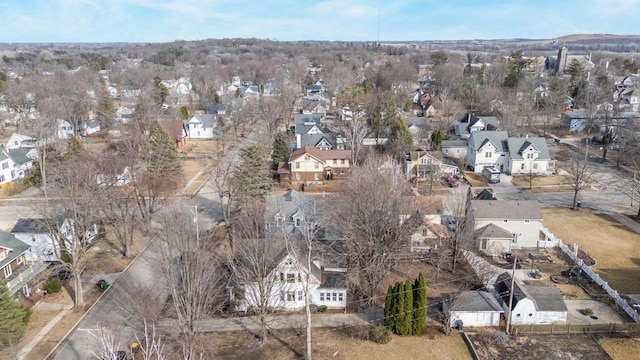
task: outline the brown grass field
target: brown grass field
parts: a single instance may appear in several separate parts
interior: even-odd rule
[[[432,328],[426,335],[418,336],[394,336],[390,343],[382,345],[367,340],[363,340],[358,337],[362,332],[367,333],[366,329],[338,329],[318,328],[313,330],[313,358],[318,359],[355,360],[368,360],[383,359],[387,360],[424,359],[461,360],[472,359],[464,342],[459,334],[453,333],[447,336]],[[270,339],[261,347],[257,339],[247,332],[239,333],[212,333],[208,335],[209,343],[220,359],[259,359],[290,360],[302,358],[304,353],[304,331],[288,330],[281,330],[273,333]]]
[[[588,209],[583,209],[576,211],[560,208],[547,208],[543,210],[543,225],[570,247],[574,242],[597,262],[594,270],[615,289],[621,293],[640,293],[640,235],[630,230],[604,214],[597,214]]]
[[[614,337],[604,337],[598,339],[599,345],[605,350],[612,360],[629,360],[638,359],[640,351],[640,338]]]

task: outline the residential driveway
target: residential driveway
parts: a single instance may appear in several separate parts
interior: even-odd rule
[[[495,194],[498,199],[503,200],[502,195],[507,194],[519,193],[521,191],[517,187],[513,185],[512,180],[512,176],[505,174],[500,174],[500,182],[495,184],[490,184],[491,188]]]
[[[567,318],[567,323],[574,324],[599,324],[620,323],[624,323],[626,322],[612,307],[605,303],[594,300],[565,300],[565,303],[568,309]],[[593,315],[598,319],[593,319],[580,313],[578,310],[588,308],[593,309]]]

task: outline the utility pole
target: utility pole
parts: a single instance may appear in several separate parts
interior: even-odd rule
[[[512,312],[513,297],[514,291],[515,277],[515,273],[517,261],[517,256],[515,256],[512,271],[510,290],[508,308],[508,310],[506,322],[506,334],[510,334],[510,331]]]

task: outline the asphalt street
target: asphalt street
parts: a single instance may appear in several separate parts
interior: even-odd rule
[[[157,260],[158,246],[154,238],[146,249],[133,261],[128,269],[121,274],[102,299],[96,303],[62,343],[58,347],[50,358],[61,360],[82,360],[96,358],[92,353],[99,346],[96,335],[101,336],[101,329],[110,329],[115,337],[115,343],[119,344],[118,348],[125,350],[129,344],[136,339],[134,329],[140,329],[140,323],[137,315],[132,311],[143,311],[139,303],[141,297],[147,299],[150,304],[165,304],[169,295],[165,285],[159,275],[159,268]],[[212,225],[222,220],[222,213],[218,199],[218,190],[211,181],[207,181],[195,197],[186,201],[189,206],[198,206],[199,222]],[[229,161],[233,164],[237,163],[240,148],[254,143],[262,130],[257,125],[253,131],[246,136],[241,143],[237,146],[220,161],[216,166],[225,166]],[[86,284],[87,287],[95,284]]]

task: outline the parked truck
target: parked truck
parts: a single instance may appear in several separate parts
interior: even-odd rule
[[[482,172],[482,174],[486,182],[492,184],[499,183],[500,181],[500,171],[495,167],[485,167]]]

